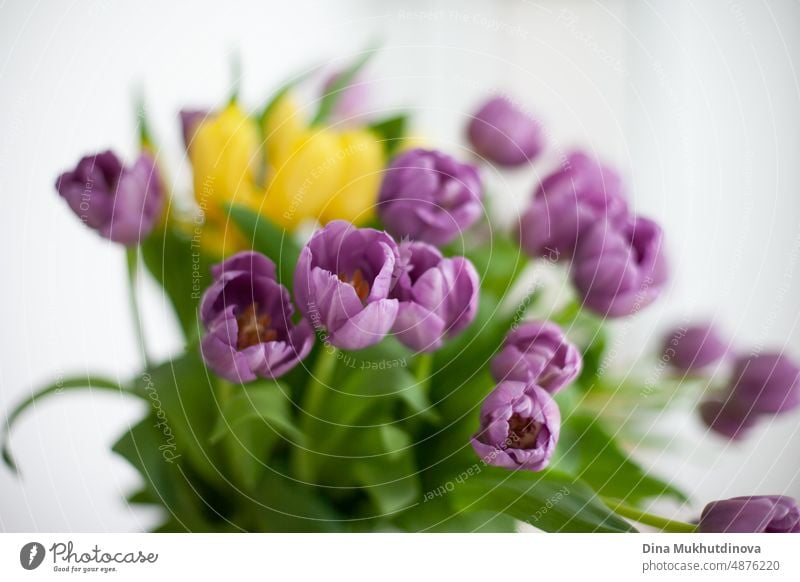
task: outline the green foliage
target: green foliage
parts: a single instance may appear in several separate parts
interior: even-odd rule
[[[15,472],[19,471],[10,451],[8,439],[12,427],[20,415],[30,407],[37,404],[42,400],[49,396],[62,393],[67,390],[84,389],[95,389],[108,390],[116,392],[123,392],[127,389],[112,380],[100,377],[86,376],[73,377],[75,378],[62,379],[33,392],[30,396],[16,406],[6,417],[6,421],[3,426],[1,439],[2,445],[2,458],[7,467]]]
[[[377,135],[381,140],[387,159],[393,156],[401,145],[406,134],[408,122],[408,116],[405,114],[398,114],[372,123],[368,125],[368,129]]]
[[[653,497],[668,496],[682,502],[687,500],[686,495],[669,483],[645,472],[641,467],[617,442],[614,436],[605,430],[597,420],[580,414],[574,414],[564,419],[554,465],[565,468],[589,485],[601,496],[623,500],[628,503],[636,504]]]
[[[480,279],[483,295],[487,292],[493,294],[496,299],[501,300],[510,292],[514,283],[529,261],[528,257],[522,252],[518,245],[505,234],[498,232],[486,244],[465,250],[451,245],[450,254],[458,255],[463,254],[471,260],[476,269]]]
[[[454,486],[451,494],[459,511],[487,510],[506,514],[545,531],[556,532],[628,532],[636,530],[602,504],[589,487],[566,474],[551,470],[538,473],[505,470],[494,467],[486,467],[478,474]]]
[[[279,282],[291,291],[293,284],[293,274],[300,252],[300,248],[296,243],[289,232],[274,223],[266,217],[243,206],[231,204],[228,208],[230,217],[241,230],[244,236],[248,238],[253,249],[269,257],[277,267]]]
[[[211,261],[207,255],[203,254],[191,238],[176,228],[175,224],[168,224],[154,230],[141,244],[142,257],[148,270],[160,285],[169,299],[187,341],[198,336],[199,330],[197,318],[197,309],[202,292],[210,284],[210,267]]]

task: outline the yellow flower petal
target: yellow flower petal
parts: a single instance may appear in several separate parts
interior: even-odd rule
[[[341,186],[329,200],[322,212],[322,221],[327,222],[338,219],[343,219],[361,225],[374,217],[378,193],[385,163],[382,145],[376,136],[367,130],[352,130],[342,134],[340,139],[342,158],[344,169]]]
[[[193,171],[195,195],[197,202],[204,211],[212,215],[221,216],[220,206],[231,201],[241,203],[251,200],[255,194],[255,174],[253,168],[256,163],[260,139],[257,127],[253,120],[243,113],[236,104],[231,104],[219,114],[210,117],[201,123],[195,132],[189,151],[189,156]]]

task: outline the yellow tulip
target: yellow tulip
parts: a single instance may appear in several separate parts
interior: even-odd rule
[[[374,134],[366,130],[353,130],[342,134],[340,139],[344,172],[340,189],[329,200],[322,211],[321,218],[323,223],[338,219],[344,219],[358,225],[369,221],[375,214],[375,207],[385,162],[383,147]]]
[[[321,211],[329,201],[340,189],[346,168],[341,155],[341,147],[339,135],[327,129],[308,128],[297,137],[291,148],[291,153],[283,160],[271,167],[266,196],[262,209],[263,213],[279,225],[291,230],[304,220],[319,218]]]
[[[289,94],[286,94],[275,103],[264,121],[265,148],[268,166],[274,166],[285,160],[291,155],[293,146],[306,129],[306,125],[297,106]]]
[[[266,160],[269,169],[266,196],[260,209],[262,213],[281,226],[293,231],[302,221],[315,220],[325,223],[338,218],[362,224],[372,217],[385,161],[381,143],[374,134],[364,129],[354,129],[341,132],[331,128],[308,127],[293,100],[287,94],[276,103],[264,123]]]
[[[234,102],[221,112],[203,121],[196,129],[189,150],[189,156],[193,171],[195,196],[198,203],[204,212],[216,218],[222,217],[221,205],[232,202],[254,206],[256,199],[256,190],[254,166],[258,163],[258,153],[260,138],[257,126]]]

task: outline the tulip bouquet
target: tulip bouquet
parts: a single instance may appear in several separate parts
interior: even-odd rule
[[[632,214],[620,175],[587,153],[573,152],[535,186],[532,198],[513,228],[498,228],[486,206],[482,169],[532,166],[546,146],[541,125],[507,97],[491,98],[472,117],[465,133],[475,157],[468,162],[436,149],[412,147],[405,114],[375,120],[367,112],[362,60],[328,78],[320,98],[307,106],[298,105],[295,82],[283,86],[259,111],[247,111],[235,94],[221,109],[181,111],[183,136],[193,178],[193,197],[183,197],[170,183],[148,124],[141,118],[141,154],[130,166],[108,151],[86,157],[56,180],[56,190],[77,216],[102,237],[126,247],[131,281],[146,272],[160,284],[184,333],[185,349],[167,361],[151,362],[142,336],[143,371],[128,381],[80,376],[40,389],[9,415],[9,424],[34,401],[66,388],[117,390],[148,402],[148,415],[124,434],[113,448],[141,473],[143,485],[128,502],[162,506],[165,519],[158,531],[513,531],[524,521],[544,531],[630,532],[643,525],[665,531],[800,531],[800,510],[793,500],[778,495],[712,501],[695,520],[679,521],[651,513],[651,502],[685,504],[689,501],[676,484],[645,471],[630,453],[636,422],[619,423],[620,416],[641,421],[701,394],[700,418],[723,438],[741,438],[758,419],[790,411],[800,404],[800,368],[783,354],[739,353],[709,325],[679,328],[666,339],[652,387],[630,373],[616,378],[608,365],[606,319],[632,317],[658,298],[668,278],[662,231],[653,220]],[[541,264],[561,266],[573,299],[552,304],[530,275]],[[8,446],[3,458],[14,467]]]

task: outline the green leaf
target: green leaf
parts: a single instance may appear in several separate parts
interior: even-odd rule
[[[2,458],[6,465],[14,472],[18,472],[17,467],[10,452],[8,438],[12,426],[20,415],[31,406],[50,395],[59,394],[66,390],[83,389],[99,389],[131,393],[114,381],[100,377],[84,376],[60,380],[37,390],[15,408],[7,417],[3,427],[2,438]]]
[[[213,445],[222,441],[227,457],[229,469],[241,482],[245,488],[252,491],[258,484],[267,466],[267,460],[271,452],[285,435],[293,446],[303,446],[303,436],[292,422],[288,394],[288,389],[279,383],[270,381],[262,381],[248,385],[226,400],[223,405],[220,416],[210,439]]]
[[[254,522],[251,529],[268,532],[322,532],[341,531],[342,518],[320,494],[322,490],[289,477],[287,467],[277,465],[266,471],[254,499],[246,500],[239,504],[247,512]]]
[[[347,68],[339,74],[336,80],[325,95],[321,98],[318,111],[313,120],[311,125],[319,125],[325,123],[329,118],[332,111],[336,104],[341,98],[344,90],[352,84],[358,74],[374,55],[377,51],[377,47],[371,47],[366,50]]]
[[[147,370],[135,380],[135,387],[148,401],[166,442],[174,439],[176,446],[174,451],[188,461],[188,465],[209,483],[225,486],[222,463],[218,452],[209,441],[208,436],[217,419],[219,403],[215,394],[216,378],[208,372],[199,354],[199,349],[196,345],[190,347],[187,352],[172,360]]]
[[[492,511],[506,514],[548,532],[635,532],[635,528],[608,509],[586,485],[565,474],[550,470],[538,473],[526,471],[509,471],[494,467],[485,467],[478,474],[466,479],[461,483],[455,483],[451,492],[444,494],[452,497],[456,508],[461,511]]]
[[[405,136],[409,117],[405,114],[398,114],[370,124],[366,128],[379,136],[381,140],[387,158],[392,157],[402,143]]]
[[[491,294],[481,293],[478,311],[475,320],[462,334],[450,341],[434,355],[431,399],[435,402],[440,402],[457,394],[462,385],[479,376],[483,370],[487,369],[492,357],[500,347],[512,323],[513,315],[501,315],[498,300]],[[475,402],[465,404],[475,406]],[[463,410],[463,405],[458,408]]]
[[[172,450],[157,425],[158,419],[149,415],[124,434],[114,446],[112,450],[127,460],[141,475],[144,481],[144,488],[130,497],[132,502],[143,503],[155,503],[164,506],[170,517],[163,529],[173,531],[216,531],[220,526],[211,525],[208,514],[209,510],[205,496],[197,482],[193,482],[191,474],[183,464],[183,457],[164,453]]]
[[[480,279],[482,292],[492,293],[498,300],[502,300],[511,290],[514,283],[522,271],[528,265],[529,260],[518,245],[503,233],[496,233],[489,242],[466,251],[466,255],[472,262],[476,269]],[[454,248],[450,250],[455,254],[463,254],[463,249]]]
[[[366,458],[345,462],[344,470],[349,470],[351,465],[357,483],[365,489],[379,515],[391,514],[412,506],[421,496],[421,488],[411,448],[411,439],[408,434],[395,426],[387,424],[367,431],[365,438],[358,441],[364,447],[357,447],[352,451],[366,456]]]
[[[210,438],[212,442],[217,442],[239,425],[252,423],[264,426],[270,431],[283,434],[298,442],[302,441],[304,435],[294,426],[291,416],[289,399],[287,399],[288,389],[279,382],[265,380],[248,384],[224,403],[216,426]]]
[[[683,502],[687,500],[687,496],[674,486],[644,471],[639,465],[596,420],[587,416],[573,414],[566,418],[562,426],[561,433],[556,456],[554,460],[555,465],[567,469],[589,485],[601,496],[618,499],[627,503],[636,504],[653,497],[668,496]]]
[[[250,238],[253,249],[269,257],[277,266],[279,282],[291,291],[293,284],[293,276],[297,261],[301,250],[288,231],[274,223],[264,216],[240,205],[229,205],[228,208],[231,218],[242,231],[244,235]]]
[[[517,521],[511,517],[504,514],[491,511],[456,512],[444,497],[418,504],[412,508],[395,516],[393,520],[404,532],[447,533],[510,533],[517,531]]]
[[[307,449],[296,449],[294,469],[299,477],[307,481],[326,479],[326,483],[342,483],[348,481],[348,476],[339,463],[340,458],[360,455],[357,451],[363,442],[375,438],[372,431],[383,423],[382,419],[406,418],[397,426],[403,428],[417,420],[435,420],[436,416],[430,410],[424,383],[418,382],[407,366],[408,351],[390,337],[380,344],[354,353],[321,351],[314,372],[314,377],[326,378],[326,385],[311,384],[302,407],[301,425],[308,444]],[[398,407],[409,408],[412,415],[403,412]],[[323,371],[332,365],[336,366],[333,370]]]
[[[197,307],[203,291],[210,283],[210,261],[192,241],[189,237],[172,226],[168,225],[154,230],[141,244],[142,257],[147,268],[168,296],[177,316],[185,338],[189,340],[198,336]]]

